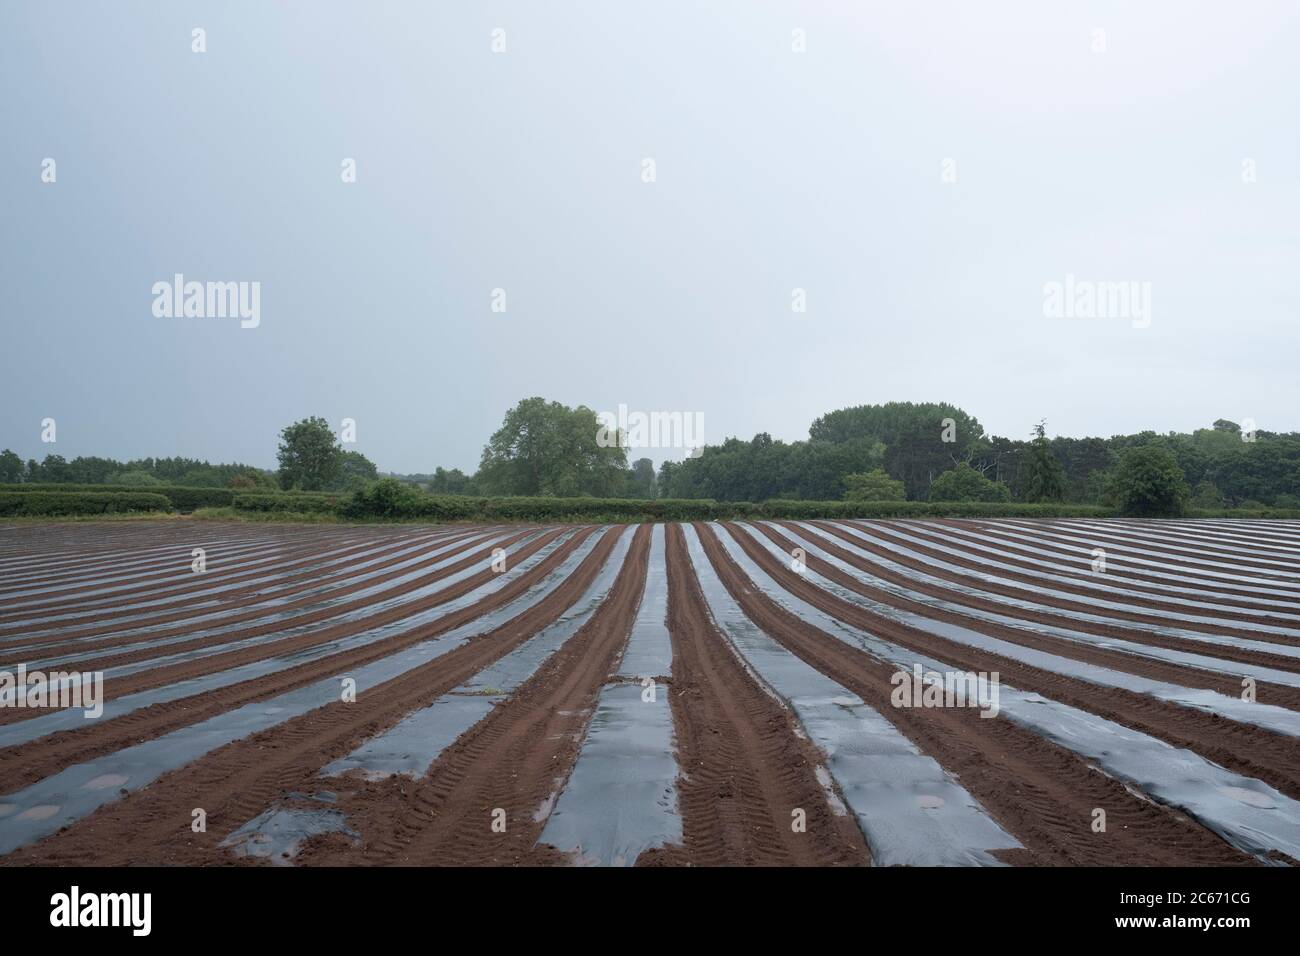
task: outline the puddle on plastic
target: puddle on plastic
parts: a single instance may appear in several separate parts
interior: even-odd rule
[[[231,850],[235,856],[267,859],[275,866],[291,866],[304,841],[312,837],[332,833],[341,833],[356,845],[361,843],[359,834],[347,826],[345,816],[340,810],[303,807],[278,806],[264,812],[235,831],[218,845]],[[322,793],[310,798],[301,798],[309,802],[334,803],[337,797],[329,793]],[[290,797],[302,797],[296,794]]]

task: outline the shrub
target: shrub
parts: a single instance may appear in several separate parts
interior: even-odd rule
[[[371,517],[390,518],[427,516],[424,510],[426,497],[417,488],[393,478],[383,478],[353,492],[340,508],[342,516],[357,518]]]
[[[844,500],[853,501],[893,501],[906,500],[905,487],[902,481],[893,479],[882,469],[878,468],[865,473],[848,474],[843,479],[847,489]]]
[[[1005,502],[1010,500],[1010,490],[1005,484],[989,480],[966,462],[962,462],[955,468],[941,474],[931,482],[929,500],[939,502]]]

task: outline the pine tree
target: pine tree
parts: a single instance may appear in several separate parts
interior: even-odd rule
[[[1030,502],[1062,501],[1065,494],[1065,477],[1062,465],[1052,450],[1045,432],[1045,421],[1041,421],[1034,429],[1034,438],[1029,447],[1029,459],[1025,471],[1024,498]]]

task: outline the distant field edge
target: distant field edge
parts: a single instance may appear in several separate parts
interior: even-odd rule
[[[1107,506],[1064,503],[774,500],[760,503],[730,502],[705,499],[630,499],[515,497],[490,498],[412,493],[396,499],[303,492],[265,492],[161,486],[145,490],[106,486],[63,485],[0,485],[0,518],[50,519],[171,514],[192,514],[195,518],[257,522],[332,523],[621,523],[718,520],[896,518],[1102,518],[1118,516]],[[1261,508],[1255,509],[1189,510],[1182,518],[1247,519],[1251,518],[1300,519],[1300,509]]]

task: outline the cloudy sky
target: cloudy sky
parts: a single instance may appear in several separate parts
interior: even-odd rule
[[[763,432],[795,440],[826,410],[892,400],[944,400],[963,406],[993,432],[1021,438],[1044,416],[1052,433],[1078,435],[1198,428],[1221,416],[1282,430],[1300,429],[1300,6],[1288,1],[1228,3],[578,3],[7,2],[0,6],[0,442],[23,455],[176,455],[273,465],[277,430],[304,415],[357,420],[358,448],[387,470],[471,469],[507,407],[530,394],[601,409],[700,412],[708,441]],[[152,286],[179,273],[188,280],[260,282],[261,322],[155,316]],[[1075,282],[1149,282],[1150,316],[1054,317],[1044,313],[1045,284]],[[41,419],[57,420],[57,444],[41,444]],[[792,310],[792,290],[805,289],[806,312]],[[493,289],[505,289],[505,312],[491,310]],[[356,182],[341,181],[346,158],[356,161]],[[205,30],[206,52],[194,53],[194,28]]]

